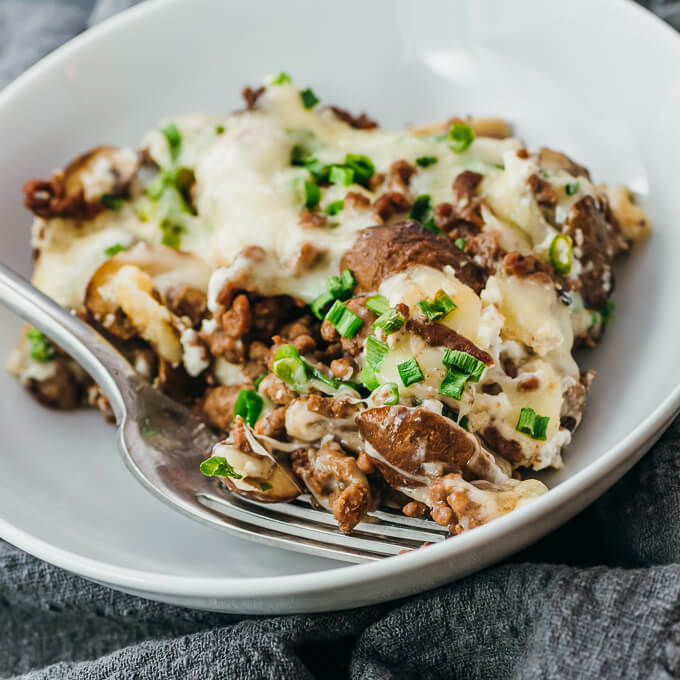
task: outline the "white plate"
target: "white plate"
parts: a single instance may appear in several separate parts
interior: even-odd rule
[[[601,346],[585,355],[583,365],[599,371],[584,422],[567,454],[564,470],[546,476],[553,489],[538,501],[490,524],[439,545],[372,564],[351,566],[247,543],[185,519],[153,498],[128,474],[115,451],[114,433],[96,413],[55,414],[40,407],[8,376],[0,372],[0,535],[24,550],[88,578],[150,598],[210,609],[257,613],[316,611],[357,606],[425,590],[480,568],[527,545],[569,518],[602,493],[642,455],[680,407],[679,317],[680,179],[680,41],[673,31],[631,3],[620,1],[473,0],[439,1],[346,0],[333,7],[303,0],[271,1],[161,0],[144,4],[91,31],[51,55],[0,94],[1,259],[29,272],[28,222],[19,190],[25,179],[45,175],[81,151],[105,142],[132,144],[162,116],[194,110],[220,112],[238,107],[240,87],[285,68],[302,85],[312,85],[323,100],[375,115],[386,127],[445,117],[455,113],[500,114],[514,121],[529,144],[547,144],[564,150],[590,167],[596,178],[627,183],[642,195],[655,227],[654,237],[623,268],[618,282],[616,320]],[[0,356],[6,355],[16,338],[20,323],[0,310]]]

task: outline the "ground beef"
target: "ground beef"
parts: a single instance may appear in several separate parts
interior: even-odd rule
[[[497,428],[493,426],[488,426],[481,434],[482,438],[491,451],[498,454],[513,465],[518,465],[522,463],[524,459],[524,455],[520,444],[515,440],[505,439]]]
[[[564,154],[546,147],[542,147],[539,151],[538,156],[538,163],[545,171],[554,173],[556,172],[565,171],[577,178],[580,176],[590,180],[590,175],[587,169],[573,161],[571,158]]]
[[[364,343],[366,338],[372,331],[372,324],[377,319],[376,315],[366,307],[366,302],[369,296],[363,295],[349,299],[345,304],[347,308],[359,317],[364,322],[352,338],[342,337],[340,340],[343,351],[348,354],[354,357],[358,356],[363,350]]]
[[[354,128],[363,130],[374,129],[378,127],[378,123],[369,118],[366,113],[363,112],[357,116],[350,113],[342,108],[335,106],[329,106],[330,110],[334,113],[336,117]]]
[[[285,425],[286,407],[282,406],[272,410],[263,416],[259,418],[255,425],[254,430],[257,434],[261,434],[275,439],[282,440],[286,436]]]
[[[248,86],[246,86],[241,93],[242,96],[245,101],[247,110],[252,110],[256,108],[257,102],[260,97],[265,91],[265,87],[261,86],[255,89]]]
[[[483,272],[472,260],[447,237],[436,235],[416,222],[412,221],[388,226],[370,227],[359,232],[351,248],[342,258],[341,267],[351,269],[357,282],[355,292],[375,292],[385,278],[416,265],[425,265],[442,270],[447,264],[455,270],[457,278],[479,293],[484,285]]]
[[[259,392],[271,400],[275,405],[289,405],[296,397],[296,393],[291,390],[285,383],[273,374],[270,373],[262,380],[258,387]]]
[[[197,326],[200,322],[207,314],[207,298],[204,292],[184,284],[176,284],[171,286],[165,291],[164,302],[170,311],[180,317],[189,317],[193,326]]]
[[[383,222],[387,221],[396,215],[408,211],[411,205],[410,199],[403,193],[399,191],[387,191],[377,198],[373,205],[375,213]]]
[[[36,179],[28,182],[23,186],[25,207],[36,215],[47,219],[56,217],[83,220],[90,220],[105,208],[100,201],[87,201],[84,196],[84,191],[81,189],[68,195],[62,180],[58,176],[48,179]]]
[[[84,402],[89,378],[79,379],[61,360],[54,361],[54,371],[53,375],[43,380],[30,379],[27,384],[28,389],[38,402],[48,407],[61,410],[68,410],[76,408]]]
[[[225,432],[231,429],[234,418],[234,408],[236,400],[240,391],[248,387],[248,385],[221,385],[216,387],[207,389],[203,398],[197,407],[198,412],[214,427],[219,430]]]
[[[503,265],[505,272],[509,275],[524,278],[533,277],[537,282],[544,283],[551,283],[552,279],[552,268],[547,264],[542,262],[532,255],[524,255],[517,251],[513,251],[505,256],[503,260]]]

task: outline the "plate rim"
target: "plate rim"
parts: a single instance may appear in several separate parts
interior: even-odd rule
[[[571,517],[580,510],[578,497],[606,478],[611,480],[608,488],[626,472],[626,463],[640,454],[680,412],[680,385],[677,385],[649,415],[623,439],[585,467],[533,502],[472,531],[456,537],[455,541],[447,541],[416,551],[371,563],[345,566],[312,572],[279,576],[237,577],[178,576],[118,566],[61,548],[33,536],[0,517],[0,537],[15,546],[47,562],[88,579],[116,587],[161,596],[228,600],[234,602],[271,597],[288,597],[340,590],[354,585],[375,583],[399,576],[406,578],[435,563],[454,558],[457,553],[471,551],[517,532],[546,515],[571,506],[566,516]],[[181,4],[181,0],[148,0],[110,18],[74,37],[44,57],[0,91],[0,110],[30,86],[33,80],[106,34],[172,6]],[[616,11],[634,13],[642,28],[652,28],[680,58],[680,35],[658,17],[631,0],[599,0]],[[551,531],[564,522],[566,518],[547,529]]]

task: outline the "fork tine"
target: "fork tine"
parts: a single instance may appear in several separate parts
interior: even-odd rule
[[[328,512],[311,508],[309,498],[303,497],[299,503],[264,504],[241,498],[225,490],[223,497],[202,493],[197,496],[200,502],[223,515],[228,525],[245,524],[245,531],[264,533],[269,540],[273,538],[284,547],[349,561],[373,560],[421,547],[426,542],[440,542],[449,534],[433,522],[421,521],[417,529],[407,523],[395,520],[396,515],[380,510],[381,523],[367,521],[360,523],[349,536],[340,532],[334,519]]]

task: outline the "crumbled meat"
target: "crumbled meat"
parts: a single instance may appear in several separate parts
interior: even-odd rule
[[[251,297],[251,305],[253,318],[252,323],[252,337],[259,340],[270,341],[271,338],[292,315],[293,310],[295,306],[293,299],[285,295],[278,295],[280,296],[260,297],[255,296]]]
[[[255,425],[254,430],[257,434],[261,434],[272,438],[281,440],[286,435],[285,426],[286,407],[282,406],[272,410],[259,418]]]
[[[345,195],[344,204],[345,209],[364,209],[369,207],[371,203],[370,199],[365,195],[356,191],[350,191]]]
[[[372,497],[370,485],[365,475],[358,467],[354,458],[345,454],[342,448],[333,441],[325,442],[319,449],[312,448],[302,449],[292,452],[291,461],[293,472],[302,480],[318,502],[332,511],[341,532],[348,533],[366,516],[372,505]]]
[[[587,391],[592,383],[595,375],[594,371],[590,370],[581,374],[579,382],[568,387],[564,393],[563,398],[560,423],[562,427],[565,427],[571,431],[574,431],[581,421],[582,415],[585,408]]]
[[[402,159],[396,161],[391,165],[389,173],[390,179],[390,184],[395,188],[405,193],[407,190],[412,176],[417,173],[417,168],[406,160]]]
[[[542,262],[532,255],[524,255],[517,251],[513,251],[505,256],[503,260],[503,265],[504,269],[507,274],[521,278],[533,277],[537,282],[544,283],[552,282],[550,266]]]
[[[309,271],[320,264],[327,253],[327,249],[318,247],[305,240],[299,247],[295,256],[293,271],[295,276],[299,276]]]
[[[261,86],[255,89],[248,86],[242,90],[241,95],[245,101],[247,110],[252,110],[256,108],[258,98],[265,92],[265,87]]]
[[[187,405],[192,405],[196,398],[200,397],[205,391],[206,386],[205,375],[201,375],[194,377],[189,375],[182,364],[174,366],[168,361],[162,357],[159,357],[158,366],[158,373],[154,382],[154,386],[173,399],[178,402]]]
[[[479,233],[479,227],[472,223],[462,218],[454,204],[447,202],[436,204],[434,211],[433,220],[436,227],[453,239],[460,238],[467,238],[475,234]]]
[[[420,407],[412,408],[401,406],[383,406],[362,411],[355,419],[360,435],[381,457],[373,457],[373,462],[391,486],[411,488],[426,484],[429,478],[461,470],[479,449],[476,439],[449,419]],[[436,473],[432,473],[432,468],[438,468]],[[366,452],[371,456],[371,449]]]
[[[247,428],[244,420],[241,415],[236,415],[234,419],[232,430],[232,441],[235,448],[244,453],[254,453],[246,434]]]
[[[88,405],[93,406],[99,410],[104,416],[107,422],[112,424],[115,423],[115,416],[109,401],[97,384],[93,383],[88,386],[87,393],[87,401]]]
[[[314,412],[329,418],[346,418],[352,415],[357,411],[357,407],[349,401],[334,397],[326,397],[316,394],[310,394],[307,400],[307,410]]]
[[[288,405],[296,398],[296,394],[281,380],[273,374],[270,373],[261,381],[258,387],[258,391],[263,395],[270,399],[275,405]]]
[[[502,387],[498,383],[494,382],[486,382],[481,385],[481,389],[484,394],[493,395],[499,395],[502,391]]]
[[[529,158],[529,153],[527,149],[525,148],[521,148],[516,151],[516,156],[521,159],[525,159]]]
[[[478,196],[477,191],[484,176],[479,173],[467,170],[458,174],[455,179],[453,185],[454,203],[458,219],[475,226],[481,228],[484,223],[481,212],[482,199]]]
[[[373,205],[376,214],[383,222],[387,221],[395,215],[401,213],[405,212],[411,207],[411,202],[405,194],[399,191],[387,191],[377,198]]]
[[[327,320],[324,320],[321,325],[320,330],[321,337],[328,342],[333,342],[340,337],[338,332],[334,325]]]
[[[493,364],[493,359],[490,354],[481,349],[465,337],[454,330],[442,324],[414,319],[409,319],[406,323],[406,330],[418,335],[424,339],[427,344],[436,347],[445,347],[450,349],[463,351],[473,356],[487,365]]]
[[[465,252],[473,258],[474,262],[484,269],[485,273],[489,276],[496,272],[500,263],[506,255],[506,251],[499,245],[497,232],[492,231],[483,231],[476,235],[471,235],[466,238]]]
[[[244,362],[246,358],[246,347],[242,339],[229,337],[223,330],[219,329],[211,333],[199,332],[199,337],[207,346],[211,355],[217,357],[224,357],[228,362],[240,364]]]
[[[427,505],[423,503],[416,501],[411,501],[402,507],[402,513],[407,516],[413,518],[423,517],[428,513],[429,509]]]
[[[331,362],[330,367],[331,371],[336,378],[343,380],[350,380],[354,375],[357,369],[357,365],[352,359],[345,357],[336,359]]]
[[[583,177],[590,180],[590,174],[586,168],[576,163],[566,155],[562,153],[543,146],[539,151],[538,156],[538,163],[543,170],[550,172],[554,172],[565,171],[575,177]]]
[[[208,389],[203,398],[197,407],[199,412],[212,426],[221,431],[227,431],[231,428],[234,417],[234,406],[239,393],[241,390],[248,387],[247,385],[221,385],[216,387]]]
[[[341,269],[349,268],[353,273],[357,282],[355,292],[372,292],[378,289],[383,280],[394,274],[416,265],[426,265],[440,270],[448,265],[453,268],[458,279],[479,293],[484,285],[483,272],[462,250],[456,247],[448,237],[438,236],[423,227],[419,223],[411,221],[387,226],[370,227],[359,232],[351,248],[342,258]]]
[[[83,402],[87,383],[82,382],[62,361],[55,361],[53,375],[42,380],[30,379],[27,384],[28,389],[41,404],[54,409],[67,410],[76,408]]]
[[[614,275],[611,267],[614,257],[621,251],[620,235],[617,226],[607,221],[603,209],[592,196],[587,195],[574,204],[567,216],[564,232],[571,237],[574,245],[574,252],[578,254],[582,267],[579,278],[582,284],[582,294],[588,307],[600,311],[604,309],[614,289]]]
[[[300,354],[311,354],[316,348],[317,344],[314,338],[307,334],[303,334],[295,337],[292,344],[297,349]]]
[[[164,300],[165,304],[172,313],[180,317],[188,317],[191,321],[192,326],[198,325],[203,317],[207,315],[207,299],[204,292],[183,284],[176,284],[171,286],[165,291]]]
[[[223,331],[231,338],[239,338],[247,334],[250,330],[252,319],[249,298],[244,294],[240,294],[234,298],[231,308],[223,312],[219,321]]]
[[[518,374],[518,369],[517,365],[513,359],[507,356],[501,356],[501,362],[504,372],[511,378],[516,378]]]
[[[300,214],[299,224],[304,228],[309,229],[323,228],[328,226],[328,220],[326,216],[318,213],[315,213],[305,208]]]
[[[552,184],[535,173],[528,177],[527,183],[544,217],[548,223],[554,226],[556,224],[555,219],[555,209],[558,199],[557,192]]]
[[[356,459],[358,468],[366,474],[373,474],[376,468],[372,460],[365,451],[360,451]]]
[[[517,387],[519,391],[533,391],[537,390],[540,386],[540,381],[536,375],[529,375],[518,382]]]
[[[371,191],[375,191],[385,182],[386,178],[385,173],[374,173],[371,177],[369,181],[369,187]]]
[[[357,116],[337,106],[329,106],[330,110],[334,113],[336,117],[354,128],[363,130],[374,129],[378,127],[378,123],[369,118],[366,113],[363,112]]]

